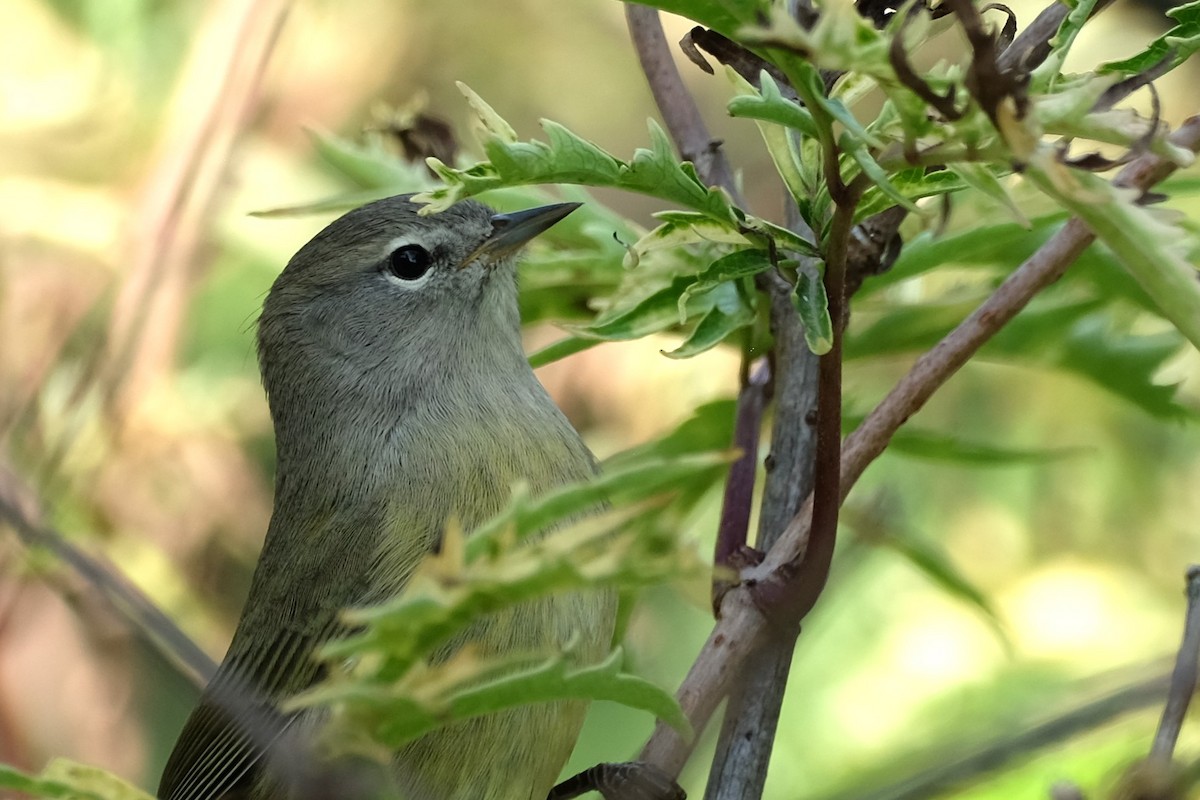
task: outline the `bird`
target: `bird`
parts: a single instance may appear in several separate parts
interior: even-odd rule
[[[320,681],[326,669],[313,654],[326,641],[350,633],[341,610],[381,602],[399,594],[425,555],[437,550],[448,521],[470,530],[503,509],[519,480],[535,494],[596,475],[596,459],[535,376],[521,346],[516,263],[523,245],[577,208],[574,202],[502,214],[475,200],[462,200],[438,213],[425,215],[409,195],[397,195],[353,209],[324,228],[289,261],[268,292],[258,324],[258,361],[276,438],[276,473],[272,514],[248,596],[227,654],[187,720],[164,768],[158,791],[160,800],[278,800],[314,796],[296,758],[271,758],[291,732],[316,731],[322,712],[283,713],[277,704]],[[389,758],[385,769],[400,798],[418,800],[543,800],[570,753],[587,706],[575,700],[529,705],[450,724],[403,747]],[[520,604],[474,621],[440,656],[469,643],[481,656],[569,649],[580,662],[599,660],[611,644],[616,602],[611,592],[581,589]]]

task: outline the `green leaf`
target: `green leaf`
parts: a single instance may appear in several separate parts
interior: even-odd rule
[[[1088,447],[1034,448],[1017,448],[969,440],[959,436],[912,428],[906,425],[896,433],[889,445],[889,450],[902,455],[930,460],[947,461],[963,466],[1015,466],[1046,463],[1076,457],[1092,451]]]
[[[650,149],[638,148],[629,162],[623,162],[557,123],[547,120],[541,121],[548,141],[519,142],[508,134],[511,130],[496,112],[467,87],[460,86],[484,124],[481,144],[489,160],[464,169],[455,169],[431,157],[427,162],[446,186],[422,193],[415,200],[429,204],[426,213],[435,213],[460,200],[494,188],[526,184],[565,183],[615,188],[647,194],[696,210],[719,222],[736,226],[737,219],[729,199],[721,189],[704,186],[690,162],[679,162],[674,155],[669,139],[657,123],[649,122]]]
[[[833,343],[833,331],[828,309],[828,301],[823,283],[819,277],[813,277],[806,271],[802,271],[798,274],[797,283],[791,295],[792,302],[803,323],[806,343],[811,351],[818,356],[828,353]]]
[[[428,188],[431,181],[423,166],[418,164],[411,164],[399,159],[376,142],[359,144],[337,136],[310,129],[309,134],[319,157],[363,189],[389,189],[383,196]]]
[[[669,211],[654,213],[655,217],[662,220],[662,224],[642,236],[631,248],[632,261],[637,262],[649,253],[664,250],[676,250],[686,245],[715,243],[748,246],[753,245],[745,234],[729,224],[713,220],[697,212]],[[637,263],[629,263],[631,259],[627,257],[626,266],[633,268]]]
[[[679,298],[693,282],[692,277],[677,277],[669,285],[652,293],[633,306],[614,314],[605,314],[589,325],[567,325],[562,327],[578,337],[615,341],[631,340],[668,329],[680,323]],[[694,297],[687,301],[684,316],[685,320],[706,313],[712,308],[714,300],[707,292]]]
[[[618,471],[650,459],[672,458],[700,453],[721,451],[732,441],[734,419],[736,412],[736,400],[726,398],[705,403],[694,410],[691,416],[666,435],[631,449],[615,454],[603,462],[603,471]],[[723,465],[719,465],[712,472],[723,471]]]
[[[844,359],[848,360],[924,351],[931,348],[978,306],[983,297],[960,300],[951,300],[895,305],[882,314],[869,326],[846,337],[844,344]]]
[[[873,158],[864,142],[847,134],[843,134],[839,139],[842,150],[850,156],[862,171],[881,192],[895,204],[903,207],[914,213],[923,213],[921,209],[903,192],[892,182],[887,172]]]
[[[951,194],[967,187],[967,183],[959,176],[948,170],[927,173],[924,169],[916,168],[893,174],[889,177],[889,181],[894,190],[911,201],[925,197]],[[855,221],[859,222],[879,212],[896,205],[895,201],[878,186],[873,185],[855,211]]]
[[[1157,64],[1170,53],[1170,69],[1174,69],[1200,49],[1200,0],[1174,7],[1166,12],[1168,16],[1176,20],[1176,25],[1148,45],[1143,51],[1129,58],[1103,64],[1095,70],[1100,73],[1115,72],[1128,76],[1139,74]]]
[[[687,319],[687,305],[693,296],[710,291],[724,283],[752,277],[772,267],[768,252],[755,249],[736,250],[713,261],[680,295],[677,304],[681,324]]]
[[[591,348],[599,344],[601,340],[578,337],[567,337],[538,350],[528,356],[528,361],[531,367],[536,369]]]
[[[704,352],[719,344],[735,332],[752,324],[756,317],[754,309],[744,296],[737,285],[732,283],[724,283],[713,289],[714,301],[713,308],[705,314],[689,336],[681,346],[669,352],[663,352],[667,357],[675,359],[689,358]]]
[[[911,536],[888,535],[876,541],[898,553],[949,595],[963,602],[981,612],[1001,637],[1007,642],[1007,635],[990,599],[959,570],[945,551],[936,543],[928,539]]]
[[[150,795],[112,774],[99,768],[81,764],[66,759],[58,758],[50,762],[39,776],[30,776],[8,765],[0,764],[0,789],[7,789],[34,797],[52,800],[154,800]]]
[[[766,25],[756,25],[739,32],[739,42],[752,46],[778,47],[776,61],[796,84],[792,71],[799,62],[806,62],[812,65],[814,73],[817,68],[864,74],[888,83],[896,83],[888,54],[889,40],[855,10],[854,4],[834,2],[820,3],[820,17],[812,28],[804,29],[781,3],[774,3]]]
[[[932,269],[947,265],[994,265],[1010,269],[1014,260],[1030,255],[1045,241],[1052,229],[1068,217],[1062,211],[1032,219],[1034,230],[1028,230],[1011,223],[977,223],[956,232],[938,237],[925,232],[906,243],[900,256],[893,268],[863,285],[866,291],[876,290],[925,273]]]
[[[760,73],[761,90],[757,90],[733,71],[729,70],[730,77],[739,93],[727,105],[728,113],[735,118],[748,118],[771,123],[795,130],[805,136],[813,137],[817,135],[816,125],[810,112],[800,104],[784,97],[773,77],[765,70]]]
[[[1064,342],[1058,365],[1088,378],[1097,385],[1133,403],[1154,416],[1166,419],[1195,418],[1196,412],[1180,405],[1175,398],[1176,386],[1157,383],[1155,379],[1167,361],[1177,355],[1184,343],[1174,331],[1153,335],[1114,335],[1107,320],[1098,315],[1081,320],[1076,324]]]
[[[478,528],[467,541],[467,560],[477,557],[493,546],[491,540],[512,528],[518,538],[540,531],[606,503],[616,507],[642,501],[668,490],[677,483],[685,481],[691,476],[729,462],[737,453],[721,451],[686,455],[672,459],[648,458],[603,473],[592,481],[564,486],[535,499],[516,497],[506,510]]]
[[[345,703],[351,716],[370,729],[376,741],[394,750],[449,722],[458,722],[524,705],[565,700],[606,700],[653,713],[676,729],[686,740],[692,737],[691,727],[678,704],[669,693],[634,675],[619,670],[623,655],[619,648],[598,664],[579,666],[558,655],[527,666],[528,658],[455,658],[446,666],[451,678],[438,681],[437,675],[406,693],[397,693],[393,687],[329,684],[304,696],[305,705]]]
[[[1027,229],[1031,227],[1031,223],[1015,202],[1005,186],[990,168],[982,164],[966,162],[960,162],[947,165],[947,169],[951,171],[972,188],[995,201],[1008,211],[1016,223]]]
[[[764,70],[760,76],[763,87],[762,96],[732,68],[727,67],[726,72],[737,90],[745,94],[730,101],[728,107],[730,115],[753,118],[776,169],[791,194],[798,202],[809,195],[815,187],[802,167],[800,157],[793,146],[794,130],[801,130],[804,136],[816,136],[816,126],[811,114],[801,106],[782,97],[772,77]]]
[[[657,122],[651,119],[649,123],[651,149],[639,148],[623,171],[619,187],[670,200],[701,211],[714,219],[734,223],[737,219],[727,195],[719,189],[706,187],[690,162],[680,162],[676,159],[670,139]]]
[[[551,659],[525,672],[505,676],[489,684],[471,687],[453,697],[450,704],[453,716],[458,720],[489,713],[526,703],[571,699],[606,700],[651,713],[671,726],[687,740],[693,737],[691,726],[676,700],[671,694],[643,679],[620,670],[624,654],[617,648],[601,663],[572,669],[562,658]]]
[[[1176,332],[1140,336],[1116,330],[1102,300],[1093,300],[1094,312],[1085,314],[1089,301],[1068,304],[1047,302],[1033,304],[1014,319],[982,351],[989,357],[1000,355],[1026,366],[1037,363],[1075,373],[1102,389],[1131,402],[1154,417],[1177,420],[1195,416],[1195,412],[1175,401],[1175,387],[1156,383],[1155,379],[1167,361],[1178,353],[1185,342]]]
[[[633,461],[590,480],[564,486],[533,499],[518,486],[507,508],[468,537],[452,522],[446,528],[440,549],[426,558],[399,595],[379,605],[345,612],[344,619],[354,634],[324,645],[319,656],[331,663],[329,678],[285,704],[285,710],[333,703],[341,711],[334,718],[349,720],[391,745],[421,734],[433,726],[520,704],[566,698],[602,698],[653,711],[676,725],[683,719],[670,695],[618,670],[619,654],[591,667],[579,662],[596,656],[592,651],[530,652],[492,657],[463,646],[446,654],[446,643],[480,618],[534,599],[566,591],[632,588],[705,573],[706,567],[692,547],[681,547],[673,531],[635,523],[645,511],[637,506],[729,462],[735,455],[723,452],[698,454],[670,459],[652,457]]]
[[[1028,165],[1027,176],[1036,186],[1080,218],[1109,247],[1158,306],[1162,314],[1178,328],[1196,347],[1200,347],[1200,284],[1195,266],[1187,261],[1187,255],[1197,247],[1195,237],[1171,222],[1161,210],[1149,208],[1136,204],[1140,193],[1135,190],[1119,188],[1092,173],[1071,169],[1059,163],[1052,148],[1040,148]]]
[[[1043,89],[1054,84],[1061,71],[1067,56],[1078,34],[1090,16],[1096,4],[1096,0],[1071,0],[1071,10],[1060,26],[1058,31],[1050,42],[1052,49],[1046,60],[1033,71],[1033,85]]]

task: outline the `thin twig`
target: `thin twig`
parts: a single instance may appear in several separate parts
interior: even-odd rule
[[[1150,761],[1165,767],[1170,764],[1189,704],[1196,689],[1200,656],[1200,566],[1193,566],[1188,569],[1186,579],[1187,607],[1183,639],[1177,654],[1167,699],[1149,757]]]
[[[859,788],[819,796],[819,800],[919,800],[923,798],[938,797],[965,786],[982,775],[1000,770],[1009,765],[1027,761],[1030,755],[1109,724],[1118,717],[1158,705],[1168,685],[1170,674],[1164,670],[1161,662],[1153,662],[1133,671],[1138,674],[1150,673],[1149,677],[1134,680],[1093,700],[1087,701],[1056,716],[1031,724],[1019,722],[1012,726],[1013,732],[967,753],[946,752],[944,746],[924,759],[931,766],[886,786],[865,790]]]
[[[922,358],[846,441],[843,449],[841,493],[844,497],[868,465],[882,452],[899,426],[924,405],[931,395],[1041,290],[1055,281],[1095,238],[1084,224],[1073,218],[1013,273],[986,302]],[[779,580],[779,567],[795,560],[807,546],[811,508],[807,502],[761,565],[747,571],[749,580],[726,595],[720,618],[676,696],[695,729],[703,730],[721,699],[726,695],[746,656],[765,640],[769,624],[752,596],[761,584]],[[671,729],[660,724],[643,750],[641,758],[677,775],[691,748]],[[1177,168],[1172,162],[1149,154],[1123,169],[1117,183],[1145,190]],[[1194,151],[1200,148],[1200,117],[1191,117],[1169,138],[1173,144]]]

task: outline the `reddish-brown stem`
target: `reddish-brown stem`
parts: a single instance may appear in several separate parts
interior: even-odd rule
[[[713,586],[714,609],[719,607],[720,598],[732,584],[729,574],[736,570],[737,555],[745,551],[748,544],[748,531],[752,508],[756,474],[758,466],[758,445],[770,374],[769,365],[764,361],[750,375],[738,396],[733,439],[733,445],[741,451],[740,457],[732,464],[726,481],[721,514],[714,551],[714,566],[721,568],[714,571]]]

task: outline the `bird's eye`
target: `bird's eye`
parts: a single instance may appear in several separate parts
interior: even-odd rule
[[[403,281],[415,281],[427,273],[433,260],[427,250],[419,245],[407,244],[395,249],[388,257],[385,269],[393,276]]]

